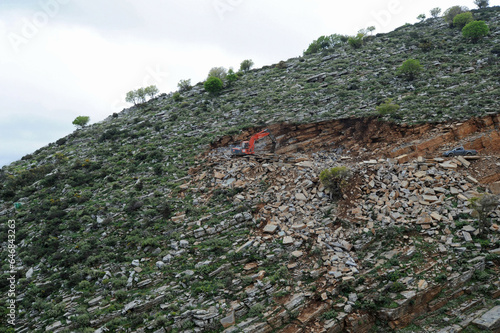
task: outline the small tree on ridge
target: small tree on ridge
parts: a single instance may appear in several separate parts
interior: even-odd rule
[[[144,87],[145,94],[151,98],[154,98],[159,92],[158,88],[154,85],[152,85],[145,88]]]
[[[245,72],[245,73],[249,71],[254,64],[254,63],[251,59],[247,59],[247,60],[242,61],[240,65],[240,71]]]
[[[90,117],[88,116],[79,116],[75,118],[75,120],[71,123],[74,125],[80,128],[81,128],[85,127],[88,123],[90,119]]]
[[[489,6],[489,0],[474,0],[474,4],[478,6],[479,9],[485,8]]]
[[[436,7],[432,9],[431,8],[430,13],[433,18],[435,18],[439,17],[439,16],[441,12],[441,8],[437,7]]]
[[[136,91],[128,91],[126,95],[126,102],[133,103],[136,105],[138,100],[137,94]]]
[[[208,76],[208,78],[215,77],[219,78],[219,79],[223,80],[226,78],[227,72],[226,68],[222,67],[212,67],[214,68],[210,69]]]
[[[455,17],[457,15],[461,13],[469,11],[468,10],[468,8],[464,6],[453,6],[449,8],[444,12],[443,16],[445,20],[449,25],[451,28],[453,25],[453,20]]]
[[[182,92],[188,91],[192,88],[191,83],[191,79],[186,79],[188,80],[180,80],[178,84],[179,91]]]

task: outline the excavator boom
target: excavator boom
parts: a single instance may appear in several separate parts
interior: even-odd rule
[[[271,151],[273,154],[276,146],[276,139],[268,129],[266,129],[262,131],[255,134],[251,137],[249,141],[243,141],[241,145],[242,146],[234,147],[232,149],[232,154],[242,156],[254,154],[255,142],[256,141],[267,136],[271,137],[272,143]]]

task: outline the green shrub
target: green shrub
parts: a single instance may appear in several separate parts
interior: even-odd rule
[[[184,99],[183,98],[179,92],[177,92],[172,95],[172,99],[176,102],[180,102]]]
[[[419,60],[412,59],[408,59],[399,67],[397,71],[397,75],[400,75],[405,77],[409,80],[413,80],[418,74],[418,73],[422,71],[422,67],[420,64]]]
[[[125,211],[130,214],[140,209],[144,204],[144,202],[135,200],[136,199],[131,199],[125,208]]]
[[[274,272],[274,274],[270,276],[270,281],[273,285],[281,280],[287,280],[290,278],[290,274],[286,266],[281,266],[278,270]]]
[[[447,275],[445,273],[441,273],[437,275],[434,279],[435,282],[438,283],[443,283],[447,281]]]
[[[424,39],[422,40],[421,40],[418,46],[422,51],[426,52],[432,50],[433,46],[431,41]]]
[[[87,327],[90,323],[90,316],[87,314],[81,314],[77,316],[72,318],[72,320],[78,328],[83,328]]]
[[[455,16],[453,20],[453,26],[461,29],[466,25],[474,20],[473,16],[471,12],[465,12]]]
[[[248,72],[254,64],[254,62],[250,59],[249,59],[242,61],[242,63],[240,65],[240,71],[244,72]]]
[[[226,79],[227,81],[229,86],[231,86],[238,78],[238,76],[234,73],[233,69],[229,69],[228,74],[227,72]]]
[[[126,290],[119,290],[115,292],[115,296],[117,300],[117,301],[122,302],[126,300],[128,296],[128,294]]]
[[[422,22],[426,19],[426,15],[424,14],[419,14],[417,17],[417,19],[421,22]]]
[[[487,24],[483,21],[473,21],[464,26],[462,30],[462,34],[464,37],[476,42],[480,39],[485,36],[489,34],[489,28]]]
[[[363,44],[364,33],[359,33],[355,36],[351,37],[348,38],[348,44],[352,47],[356,49],[361,48]]]
[[[490,278],[490,272],[487,270],[481,271],[479,270],[475,270],[473,274],[472,280],[480,282],[485,282],[489,280]]]
[[[406,285],[400,282],[395,282],[390,286],[389,290],[394,293],[397,293],[406,290]]]
[[[179,92],[183,92],[188,91],[192,88],[191,84],[191,80],[189,79],[185,80],[180,80],[178,84]]]
[[[391,114],[395,113],[400,107],[398,104],[394,104],[392,101],[394,100],[390,98],[383,103],[376,107],[377,110],[380,115],[384,115]]]
[[[283,61],[280,61],[277,65],[276,63],[276,68],[281,69],[285,69],[287,68],[287,64],[286,62],[282,60]]]
[[[212,94],[216,94],[217,92],[221,91],[223,87],[223,83],[221,79],[217,77],[213,76],[207,79],[204,84],[204,87],[206,91]]]
[[[453,20],[455,17],[457,15],[464,12],[468,11],[468,8],[464,6],[454,6],[449,8],[444,12],[443,16],[445,20],[449,25],[451,28],[453,25]]]
[[[261,304],[255,304],[255,305],[251,307],[248,313],[248,317],[254,317],[262,315],[265,309],[265,306]]]
[[[82,280],[78,285],[78,289],[84,291],[84,290],[88,290],[91,286],[90,282],[86,280]]]
[[[71,123],[74,125],[81,128],[85,127],[88,123],[90,119],[90,117],[86,116],[79,116],[75,118],[75,120]]]
[[[343,192],[348,185],[352,174],[351,170],[344,166],[334,167],[335,168],[327,169],[323,170],[320,174],[320,180],[324,187],[330,191],[330,198],[338,198],[342,196]]]
[[[302,54],[307,55],[317,53],[323,50],[330,49],[342,43],[343,43],[341,39],[342,36],[337,34],[331,34],[333,35],[325,36],[321,36],[316,40],[314,40]]]
[[[320,320],[326,321],[329,320],[335,319],[337,318],[337,314],[335,310],[331,310],[324,313],[320,316]]]
[[[489,253],[485,256],[485,260],[488,261],[498,261],[496,262],[500,261],[500,255],[495,253]]]

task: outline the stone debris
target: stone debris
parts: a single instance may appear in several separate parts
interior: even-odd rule
[[[496,332],[494,331],[500,330],[500,305],[497,305],[487,312],[483,314],[480,318],[474,320],[473,323],[478,327],[485,330],[489,330],[492,332]]]

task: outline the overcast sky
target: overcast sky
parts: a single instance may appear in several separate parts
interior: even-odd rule
[[[351,1],[317,0],[84,0],[0,0],[0,167],[10,163],[35,150],[72,132],[75,128],[71,123],[79,115],[90,116],[92,124],[131,105],[124,102],[126,92],[140,87],[154,84],[163,92],[175,91],[180,79],[190,79],[193,85],[205,79],[210,68],[220,66],[237,69],[243,59],[252,59],[258,68],[302,55],[303,50],[317,37],[334,33],[352,35],[362,28],[376,26],[375,33],[388,32],[406,23],[415,23],[417,15],[424,13],[429,17],[430,8],[439,7],[444,10],[454,5],[462,5],[475,8],[473,1],[399,0],[369,0]],[[490,0],[490,5],[500,5],[500,0]]]

